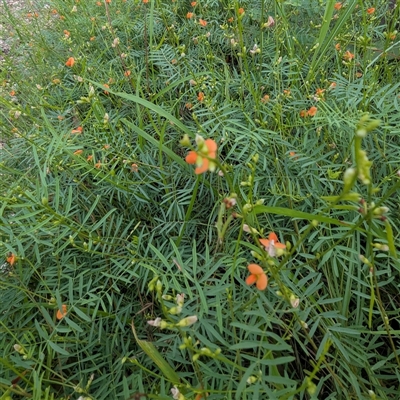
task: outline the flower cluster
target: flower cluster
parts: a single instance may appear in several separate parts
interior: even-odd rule
[[[197,150],[191,150],[188,154],[185,159],[188,164],[196,164],[195,174],[201,174],[208,171],[215,171],[216,167],[215,161],[217,154],[217,149],[218,147],[216,143],[213,139],[204,139],[201,135],[196,135]],[[189,138],[186,134],[182,140],[181,139],[181,144],[186,145],[190,144]]]
[[[257,264],[249,264],[247,267],[250,273],[246,280],[246,285],[251,285],[255,283],[258,290],[265,290],[268,285],[268,278],[266,274],[261,266]],[[285,244],[279,242],[277,236],[274,232],[270,232],[267,239],[259,239],[260,244],[261,244],[270,257],[275,257],[283,255],[286,248]],[[259,233],[246,225],[245,231],[248,231],[254,233]]]

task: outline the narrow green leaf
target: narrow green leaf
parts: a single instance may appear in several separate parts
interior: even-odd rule
[[[136,341],[140,347],[151,359],[159,368],[163,374],[171,383],[176,384],[180,384],[180,378],[172,367],[166,362],[158,351],[153,344],[153,343],[142,340],[138,338],[134,325],[133,320],[131,326]]]
[[[47,342],[52,349],[56,352],[60,354],[67,356],[71,354],[65,350],[58,345],[50,340],[47,341]]]
[[[394,242],[393,231],[391,226],[388,220],[385,220],[386,233],[389,249],[390,254],[397,259],[397,255],[395,246]]]
[[[261,205],[259,206],[255,206],[252,211],[254,214],[267,213],[286,216],[294,218],[310,220],[310,221],[315,220],[319,222],[323,222],[336,225],[343,226],[347,226],[350,228],[356,227],[350,223],[332,218],[322,215],[316,214],[312,214],[300,211],[287,208],[266,206]]]

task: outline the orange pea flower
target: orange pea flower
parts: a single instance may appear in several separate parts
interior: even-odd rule
[[[78,128],[72,130],[71,133],[74,134],[81,134],[83,132],[83,128],[84,127],[81,126],[77,127]]]
[[[317,112],[317,107],[313,106],[307,111],[307,115],[310,116],[315,116]]]
[[[204,96],[205,97],[203,92],[199,92],[197,98],[199,102],[202,102],[204,100]]]
[[[193,12],[189,12],[186,14],[186,18],[189,19],[191,19],[194,15],[194,13]]]
[[[198,2],[194,1],[192,3],[191,1],[191,6],[194,7],[198,4],[196,3]]]
[[[13,97],[14,95],[15,97],[16,92],[13,90],[8,94]]]
[[[255,283],[258,290],[264,290],[267,288],[268,282],[268,278],[264,271],[263,271],[262,267],[257,264],[249,264],[247,268],[249,269],[250,274],[246,279],[246,283],[247,285],[251,285]]]
[[[300,117],[304,118],[305,117],[307,116],[307,110],[301,110],[299,113]]]
[[[238,9],[238,11],[239,15],[245,14],[243,13],[245,12],[244,7],[243,9],[242,7]]]
[[[65,64],[68,67],[73,67],[75,63],[75,59],[73,57],[69,57]]]
[[[196,164],[195,174],[201,174],[208,171],[215,171],[216,165],[212,160],[216,159],[217,151],[217,146],[216,142],[212,139],[208,139],[204,140],[204,138],[197,134],[196,141],[198,146],[198,150],[189,152],[185,159],[188,164]]]
[[[101,162],[100,161],[98,162],[94,165],[96,169],[100,169],[101,167]]]
[[[268,237],[268,239],[260,239],[260,242],[270,256],[271,257],[273,257],[278,256],[283,254],[283,251],[286,247],[286,245],[279,242],[278,239],[277,235],[273,232],[271,232]]]
[[[92,161],[93,157],[93,155],[88,155],[87,160],[88,161]]]
[[[340,10],[342,7],[342,3],[340,2],[336,2],[338,3],[335,3],[334,7],[336,10]]]
[[[138,172],[139,168],[137,164],[136,163],[132,163],[134,164],[131,164],[131,172],[136,172],[134,173]]]
[[[124,76],[129,77],[131,74],[131,72],[132,71],[128,70],[124,72]]]
[[[341,45],[340,43],[336,43],[335,45],[335,49],[338,51],[340,51]]]
[[[56,318],[59,320],[63,319],[66,316],[67,312],[67,305],[63,304],[62,305],[62,309],[57,311]]]
[[[349,61],[353,59],[355,57],[353,53],[352,53],[348,50],[344,53],[343,58],[344,60]]]
[[[204,27],[207,25],[207,21],[203,20],[204,19],[199,19],[199,24]]]
[[[103,84],[104,89],[105,88],[109,88],[110,86],[107,84]],[[106,90],[102,91],[105,92],[103,93],[107,95],[110,93]]]
[[[373,14],[375,12],[375,8],[374,7],[370,7],[372,8],[369,8],[366,10],[368,14]]]
[[[263,96],[261,100],[262,103],[266,103],[269,102],[270,98],[271,97],[267,94]]]
[[[11,255],[7,257],[6,261],[12,266],[15,264],[17,258],[15,254],[11,253]]]
[[[76,155],[80,155],[84,152],[83,151],[82,149],[79,149],[77,150],[72,154]]]

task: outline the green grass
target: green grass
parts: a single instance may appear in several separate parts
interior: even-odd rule
[[[398,9],[386,1],[344,1],[340,9],[331,1],[198,1],[194,7],[189,2],[135,1],[55,0],[31,4],[24,19],[10,14],[4,1],[0,21],[12,36],[12,49],[0,63],[0,130],[4,148],[0,150],[0,251],[2,255],[0,283],[0,399],[171,399],[175,385],[182,399],[397,399],[400,388],[399,235],[399,205],[400,113]],[[197,150],[196,135],[213,139],[218,145],[215,171],[197,175],[185,159],[189,150]],[[245,284],[250,263],[260,264],[270,280],[266,291]],[[258,243],[273,232],[286,247],[284,254],[272,257]],[[59,320],[55,316],[65,303],[67,315]],[[146,323],[161,318],[164,330]],[[198,321],[186,327],[184,317],[196,316]],[[71,56],[76,61],[72,67],[64,65]],[[176,294],[185,294],[183,304]],[[271,16],[275,23],[265,26]]]

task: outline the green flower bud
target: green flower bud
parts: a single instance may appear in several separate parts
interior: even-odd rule
[[[197,322],[198,318],[197,316],[189,316],[179,321],[176,325],[178,327],[187,327],[191,325],[192,325]]]
[[[180,144],[185,147],[189,147],[190,145],[190,140],[188,135],[186,134],[185,134],[180,141]]]

